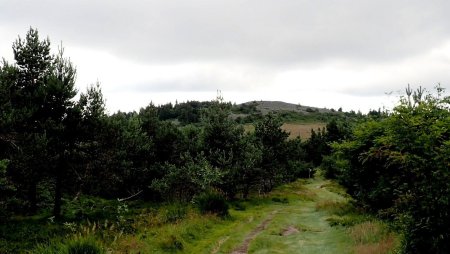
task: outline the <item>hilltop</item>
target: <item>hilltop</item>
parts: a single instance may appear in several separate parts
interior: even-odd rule
[[[266,114],[270,112],[294,112],[304,114],[309,114],[317,112],[318,113],[331,113],[335,111],[333,110],[309,106],[298,104],[289,103],[281,101],[264,101],[253,101],[240,104],[237,106],[246,107],[255,107],[258,112],[259,110],[262,114]]]

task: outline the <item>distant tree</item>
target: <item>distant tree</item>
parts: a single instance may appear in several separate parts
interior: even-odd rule
[[[323,128],[324,129],[319,129],[315,130],[311,129],[311,134],[310,138],[306,141],[305,146],[305,147],[307,154],[307,160],[313,163],[314,166],[318,166],[321,164],[322,160],[322,156],[327,154],[328,153],[330,149],[327,143],[325,129]]]
[[[164,104],[157,107],[157,110],[159,119],[165,121],[163,120],[175,119],[177,115],[176,114],[173,106],[172,103],[166,103],[168,104]]]
[[[286,150],[288,161],[287,165],[286,180],[288,181],[292,181],[298,178],[304,178],[313,177],[314,173],[312,162],[308,162],[308,154],[300,137],[296,137],[298,138],[292,139],[287,141],[286,146],[287,146]]]

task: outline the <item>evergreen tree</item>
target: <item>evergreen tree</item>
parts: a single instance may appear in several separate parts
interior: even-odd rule
[[[9,126],[2,131],[9,130],[10,136],[13,135],[18,151],[11,154],[11,170],[13,177],[23,188],[28,190],[29,212],[34,213],[37,209],[38,198],[37,187],[40,181],[44,180],[48,177],[49,181],[45,181],[44,185],[53,185],[55,190],[54,201],[54,215],[59,217],[61,202],[63,180],[69,168],[70,157],[76,137],[75,128],[68,125],[77,122],[70,119],[75,117],[72,98],[77,94],[74,88],[75,76],[75,69],[69,60],[64,59],[62,47],[56,56],[50,55],[50,43],[48,39],[41,41],[37,30],[30,28],[24,40],[20,38],[13,44],[14,58],[16,63],[14,67],[4,64],[2,68],[2,79],[2,86],[8,86],[7,93],[2,99],[2,105],[9,107],[9,117],[5,117]]]
[[[237,180],[240,173],[239,162],[241,161],[242,149],[240,145],[241,139],[243,138],[244,132],[243,128],[237,125],[233,120],[229,118],[230,110],[230,105],[223,102],[221,98],[219,98],[208,108],[207,108],[203,116],[202,122],[204,130],[203,135],[204,152],[210,163],[214,167],[218,168],[221,172],[223,176],[221,183],[218,187],[222,190],[227,197],[232,198],[234,197],[238,190]]]
[[[36,213],[38,200],[37,185],[46,173],[48,156],[46,147],[48,142],[45,123],[47,115],[44,105],[46,97],[46,88],[50,75],[53,59],[50,53],[50,42],[48,39],[41,41],[37,30],[30,28],[24,40],[19,37],[13,44],[14,59],[16,63],[17,73],[16,80],[10,81],[10,100],[13,113],[13,129],[16,134],[16,139],[19,152],[13,154],[11,160],[11,171],[15,180],[22,185],[20,189],[27,189],[28,203],[28,211],[32,213]]]
[[[282,123],[280,118],[272,114],[264,116],[263,120],[256,124],[255,129],[255,134],[258,140],[261,142],[262,156],[261,166],[263,174],[261,186],[262,186],[263,191],[269,191],[278,184],[284,181],[286,174],[287,165],[288,161],[286,144],[289,134],[281,129]]]

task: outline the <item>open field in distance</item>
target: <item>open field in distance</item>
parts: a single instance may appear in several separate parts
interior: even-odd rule
[[[326,125],[326,123],[317,122],[319,123],[284,123],[282,127],[282,129],[290,133],[289,139],[297,138],[299,135],[302,140],[309,139],[311,135],[311,129],[315,130],[324,128]],[[249,132],[253,132],[255,128],[253,124],[245,124],[244,127],[245,131]]]

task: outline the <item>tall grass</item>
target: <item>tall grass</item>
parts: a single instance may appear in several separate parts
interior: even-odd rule
[[[377,253],[381,254],[394,252],[399,246],[399,242],[394,234],[390,232],[386,225],[382,223],[373,221],[368,221],[354,226],[349,229],[349,233],[355,244],[354,251],[355,249],[355,253],[366,254],[373,254]]]
[[[94,254],[101,254],[105,253],[105,251],[101,244],[92,237],[75,237],[68,240],[63,241],[59,241],[54,240],[49,244],[40,244],[33,250],[27,253],[34,254]]]

